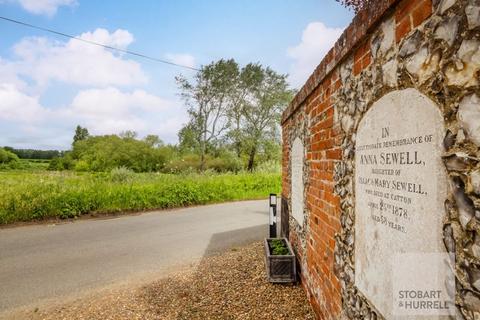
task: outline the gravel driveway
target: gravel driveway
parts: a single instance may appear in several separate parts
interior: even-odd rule
[[[255,242],[246,246],[234,248],[227,252],[203,258],[200,262],[183,268],[170,274],[167,278],[141,285],[135,285],[109,290],[103,290],[87,297],[80,298],[69,303],[20,312],[9,317],[15,319],[184,319],[316,319],[303,290],[300,285],[288,285],[272,284],[266,281],[262,242]]]

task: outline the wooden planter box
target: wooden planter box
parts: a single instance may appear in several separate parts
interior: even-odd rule
[[[286,238],[278,238],[284,241],[290,253],[286,255],[273,255],[272,250],[270,242],[275,239],[271,238],[267,238],[264,242],[265,253],[266,261],[266,269],[267,275],[269,282],[278,283],[287,283],[296,282],[296,262],[294,253],[291,246],[289,242]]]

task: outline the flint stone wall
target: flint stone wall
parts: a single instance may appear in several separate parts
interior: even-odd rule
[[[358,125],[372,105],[390,92],[408,89],[414,89],[431,100],[439,109],[444,121],[444,135],[441,156],[446,174],[447,190],[442,215],[443,227],[440,236],[446,251],[455,254],[456,301],[457,317],[461,319],[480,319],[480,67],[480,0],[381,0],[357,14],[352,23],[320,64],[284,113],[282,120],[283,142],[282,200],[291,208],[291,149],[294,139],[301,139],[305,148],[303,172],[304,190],[303,222],[301,226],[289,213],[289,237],[298,255],[302,282],[319,319],[383,319],[384,317],[368,299],[355,287],[355,147]]]

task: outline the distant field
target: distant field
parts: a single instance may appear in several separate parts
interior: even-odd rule
[[[227,201],[266,198],[271,191],[279,193],[281,186],[280,174],[255,173],[251,174],[204,174],[176,175],[151,173],[139,174],[132,174],[126,177],[116,177],[106,173],[95,174],[91,173],[55,172],[40,171],[36,172],[17,171],[0,172],[0,224],[5,224],[22,221],[40,220],[50,218],[71,218],[90,213],[110,213],[131,210],[137,210],[170,208]]]
[[[14,165],[0,164],[0,171],[20,170],[27,171],[40,171],[47,170],[48,166],[49,166],[50,160],[42,159],[21,159],[16,162],[15,163]]]

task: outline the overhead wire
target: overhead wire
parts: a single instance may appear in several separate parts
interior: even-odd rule
[[[43,27],[35,25],[25,22],[17,20],[2,16],[0,16],[0,19],[6,21],[27,27],[39,30],[67,38],[72,39],[93,45],[105,48],[114,51],[120,52],[131,55],[139,57],[153,61],[178,67],[184,68],[196,71],[199,71],[199,69],[193,67],[180,64],[176,63],[166,60],[157,58],[144,54],[137,52],[119,48],[93,41],[77,37],[66,33]]]

